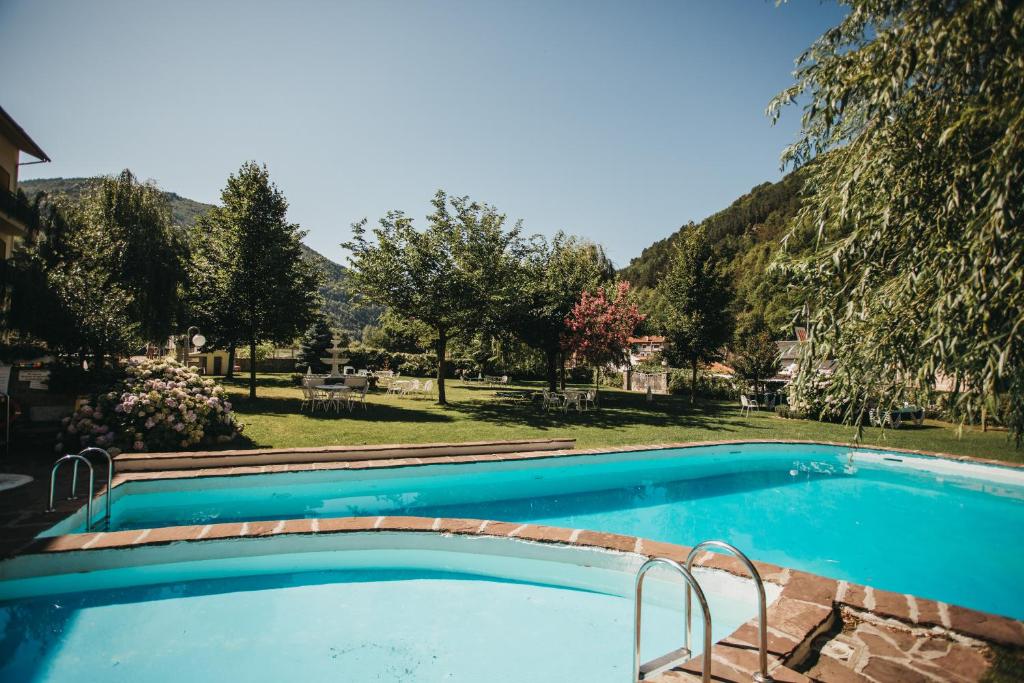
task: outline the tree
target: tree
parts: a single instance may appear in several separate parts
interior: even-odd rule
[[[173,330],[180,312],[180,290],[184,277],[185,243],[171,226],[169,206],[165,195],[153,184],[139,182],[128,169],[115,177],[104,177],[78,201],[56,200],[41,211],[39,231],[30,236],[24,252],[12,265],[13,289],[10,325],[68,353],[91,354],[97,367],[102,366],[108,353],[123,354],[135,352],[145,341],[163,342]]]
[[[696,395],[698,364],[719,358],[722,346],[732,337],[733,321],[729,309],[731,295],[727,280],[722,272],[717,255],[712,248],[702,227],[695,226],[680,235],[675,244],[669,265],[659,285],[659,290],[664,300],[667,348],[665,354],[671,363],[679,367],[688,365],[692,371],[690,402],[694,402]]]
[[[447,346],[453,336],[471,334],[487,324],[488,320],[503,318],[515,300],[521,263],[525,248],[520,237],[520,224],[505,230],[506,217],[491,206],[469,201],[468,197],[450,198],[439,190],[432,201],[434,211],[427,218],[427,228],[421,232],[414,228],[412,219],[398,211],[389,212],[373,231],[373,240],[368,239],[365,219],[353,226],[353,239],[342,246],[351,252],[352,284],[367,300],[389,307],[391,313],[422,324],[431,331],[438,360],[438,404],[446,405],[445,383]]]
[[[644,317],[629,298],[630,286],[628,282],[622,281],[613,286],[614,298],[610,298],[604,287],[598,287],[595,294],[584,291],[566,319],[566,332],[563,338],[563,347],[595,369],[595,391],[599,391],[600,371],[605,365],[621,363],[628,353],[628,340]]]
[[[837,361],[827,392],[852,404],[846,417],[854,420],[874,396],[892,402],[923,396],[941,374],[970,390],[952,395],[953,405],[971,416],[1000,394],[1009,398],[1008,421],[1019,442],[1024,429],[1024,211],[1024,3],[983,0],[940,2],[846,0],[851,10],[840,24],[822,35],[799,59],[795,84],[772,100],[768,113],[776,120],[785,104],[804,102],[802,133],[783,156],[783,164],[808,165],[807,197],[792,234],[813,233],[819,244],[811,257],[781,262],[805,302],[811,340],[798,379],[797,392],[807,390],[823,357]]]
[[[583,292],[597,287],[601,282],[611,278],[607,267],[610,263],[599,245],[558,233],[549,244],[541,238],[537,239],[524,263],[526,274],[517,304],[512,311],[508,326],[528,345],[544,353],[546,361],[546,375],[549,387],[552,391],[556,389],[559,365],[565,365],[561,345],[567,329],[567,318]]]
[[[200,284],[193,305],[197,318],[204,320],[215,341],[233,350],[236,344],[246,343],[251,360],[257,357],[257,346],[262,342],[289,343],[312,323],[320,304],[318,289],[322,274],[302,256],[301,238],[305,233],[286,220],[287,200],[271,181],[266,167],[247,161],[237,173],[230,176],[221,194],[222,206],[213,208],[196,226],[197,243],[202,245],[199,257],[204,265],[197,267]],[[250,362],[249,399],[256,398],[256,362]]]
[[[778,348],[769,329],[762,323],[756,322],[738,336],[733,349],[734,355],[731,359],[731,363],[738,376],[751,383],[757,392],[761,393],[761,384],[764,380],[777,374],[782,366]]]
[[[301,347],[295,368],[300,372],[311,370],[315,373],[321,373],[326,371],[327,367],[321,359],[329,357],[327,351],[333,344],[334,335],[325,315],[319,315],[313,324],[308,328],[301,341]],[[339,338],[339,346],[347,348],[349,341],[347,335],[341,334]]]

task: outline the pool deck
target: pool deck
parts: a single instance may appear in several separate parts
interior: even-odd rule
[[[993,646],[1018,651],[1024,648],[1024,622],[904,594],[888,592],[765,563],[754,562],[764,579],[782,586],[782,594],[768,609],[769,669],[776,681],[977,681],[990,669]],[[39,539],[33,537],[80,507],[82,501],[62,501],[54,513],[44,513],[50,469],[48,465],[40,471],[28,471],[37,481],[0,496],[0,556],[84,552],[288,534],[389,533],[421,533],[510,537],[526,542],[562,544],[685,561],[690,548],[636,537],[582,530],[484,520],[383,516],[248,522],[76,534]],[[487,462],[753,442],[745,440],[579,450],[549,450],[529,452],[289,463],[202,469],[130,472],[115,475],[114,486],[133,480],[196,477],[236,476],[268,472],[409,467],[432,463]],[[750,681],[757,665],[757,622],[752,619],[713,647],[711,663],[715,681]],[[696,564],[744,576],[740,562],[722,555],[702,553]],[[655,679],[661,681],[699,680],[700,657]],[[888,451],[1004,465],[970,457],[884,449]],[[808,442],[764,440],[760,443],[804,443]],[[61,479],[70,480],[69,467]]]

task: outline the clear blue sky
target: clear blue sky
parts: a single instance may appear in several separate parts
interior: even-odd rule
[[[126,168],[188,198],[215,203],[226,176],[249,158],[265,163],[290,202],[290,217],[309,231],[307,243],[339,262],[351,223],[365,216],[374,221],[392,207],[422,219],[437,187],[494,204],[512,219],[523,219],[527,233],[565,230],[601,242],[619,266],[684,223],[717,211],[759,182],[779,178],[778,155],[799,128],[799,112],[794,109],[773,129],[762,112],[771,96],[790,83],[794,58],[842,14],[832,2],[755,0],[651,2],[546,1],[146,2],[0,0],[0,101],[55,161],[51,164],[22,167],[21,178],[108,174]]]

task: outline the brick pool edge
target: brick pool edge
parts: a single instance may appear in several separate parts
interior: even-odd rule
[[[812,639],[832,627],[840,609],[846,607],[875,617],[1015,648],[1024,647],[1024,622],[907,595],[888,592],[761,562],[754,563],[764,580],[779,585],[783,591],[768,610],[768,640],[769,670],[777,681],[809,681],[807,677],[791,668],[799,665],[810,653]],[[177,543],[201,543],[205,541],[296,535],[359,533],[416,533],[505,537],[527,542],[566,545],[653,557],[666,557],[684,562],[691,548],[637,537],[575,529],[485,520],[389,516],[375,516],[211,524],[112,532],[94,532],[36,539],[21,554],[85,553],[116,549],[120,550]],[[757,666],[757,621],[753,618],[714,646],[712,653],[712,672],[717,681],[749,681]],[[703,552],[695,564],[745,577],[744,567],[734,558]],[[701,669],[702,659],[698,657],[679,669],[664,673],[657,681],[687,680]]]

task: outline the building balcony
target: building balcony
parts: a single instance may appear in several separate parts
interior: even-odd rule
[[[0,187],[0,219],[6,232],[12,232],[20,236],[24,236],[28,232],[38,227],[38,213],[32,205],[23,194],[16,194]]]

